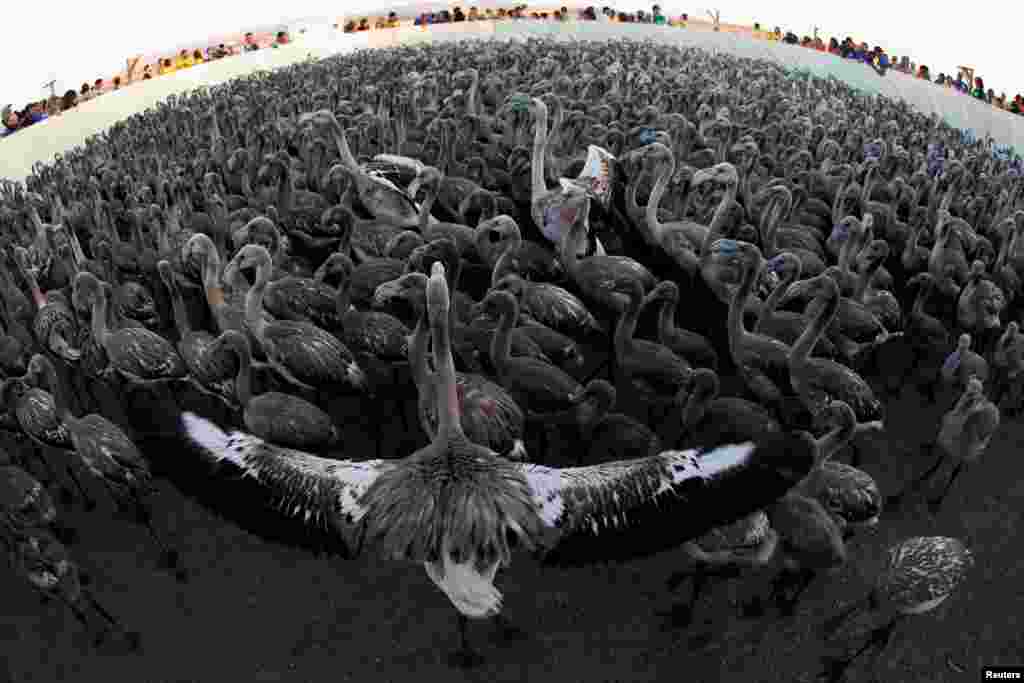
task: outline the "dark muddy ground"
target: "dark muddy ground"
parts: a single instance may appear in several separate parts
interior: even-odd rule
[[[978,564],[967,583],[935,613],[905,622],[876,669],[880,680],[935,683],[976,680],[983,664],[1024,664],[1024,533],[1020,530],[1024,498],[1024,424],[1007,418],[980,466],[963,474],[940,513],[933,518],[918,500],[885,515],[881,526],[852,541],[849,566],[833,576],[816,579],[793,617],[740,618],[737,604],[768,587],[768,574],[714,585],[691,628],[672,630],[658,614],[673,602],[664,580],[686,562],[678,551],[620,565],[570,570],[541,570],[524,556],[499,578],[508,617],[531,634],[526,641],[498,642],[489,624],[472,625],[472,636],[488,660],[482,668],[468,672],[449,669],[445,658],[457,642],[454,610],[418,566],[324,557],[259,537],[208,508],[243,509],[236,515],[245,526],[261,526],[261,518],[244,511],[253,502],[229,487],[205,486],[176,453],[151,445],[148,454],[161,470],[180,473],[162,482],[155,508],[156,521],[182,549],[192,578],[185,586],[155,568],[156,552],[144,529],[113,518],[108,503],[89,513],[77,504],[65,509],[64,519],[81,534],[71,553],[92,577],[96,593],[109,609],[145,638],[142,655],[94,650],[79,625],[57,604],[44,605],[5,568],[1,568],[0,675],[17,682],[94,681],[247,683],[279,681],[586,681],[744,681],[768,683],[814,681],[825,648],[815,629],[840,606],[863,595],[886,546],[910,536],[938,534],[960,537],[973,549]],[[889,435],[866,446],[864,466],[889,493],[929,461],[904,452],[936,434],[941,408],[928,406],[912,388],[889,406]],[[414,443],[395,443],[403,427],[391,405],[370,412],[355,401],[340,401],[334,411],[346,427],[346,456],[374,457],[372,424],[386,420],[384,455],[409,453]],[[132,399],[132,422],[142,413],[157,421],[169,417],[172,407]],[[870,623],[862,618],[843,633],[856,645]],[[851,670],[849,681],[872,681],[870,668]]]

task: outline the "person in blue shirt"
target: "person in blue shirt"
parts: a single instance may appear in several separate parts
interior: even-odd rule
[[[881,76],[884,76],[891,64],[888,56],[881,47],[876,46],[874,53],[875,60],[870,64],[875,71]]]

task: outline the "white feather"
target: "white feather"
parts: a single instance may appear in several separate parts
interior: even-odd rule
[[[452,561],[446,546],[441,562],[424,562],[423,566],[428,576],[446,595],[459,612],[470,618],[485,618],[497,615],[501,611],[503,595],[493,584],[500,561],[496,561],[481,573],[475,569],[475,558],[471,557],[466,562],[458,563]]]
[[[255,436],[239,432],[226,433],[211,422],[188,411],[181,418],[187,437],[217,461],[228,461],[243,470],[245,476],[260,480],[269,457],[277,468],[289,470],[306,478],[316,490],[329,486],[338,492],[340,511],[357,523],[367,511],[362,499],[367,490],[389,464],[383,460],[357,461],[322,458],[302,451],[278,447]],[[301,500],[292,513],[297,517],[302,510]]]
[[[752,441],[743,444],[733,445],[725,445],[706,451],[699,456],[698,463],[704,477],[714,476],[742,464],[748,460],[755,450],[755,445]]]
[[[596,488],[615,486],[618,481],[625,481],[631,470],[649,467],[651,463],[647,458],[641,460],[612,462],[594,466],[559,469],[533,464],[524,464],[522,468],[545,526],[560,527],[565,509],[563,498],[565,489],[571,487],[576,488],[592,486]],[[654,499],[672,492],[673,487],[696,477],[711,479],[742,464],[749,459],[756,447],[752,442],[742,444],[722,446],[702,453],[696,450],[666,451],[652,458],[662,461],[669,473],[651,495]],[[610,519],[617,515],[624,521],[625,510],[609,510],[603,516]]]

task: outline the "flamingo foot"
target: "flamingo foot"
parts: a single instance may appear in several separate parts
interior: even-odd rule
[[[839,683],[852,663],[852,658],[836,657],[832,657],[827,657],[824,662],[825,666],[825,670],[818,675],[817,680],[829,683]]]
[[[63,545],[67,546],[75,544],[79,539],[79,533],[74,529],[61,523],[56,523],[51,528],[55,536]]]
[[[494,620],[497,634],[501,639],[508,641],[524,641],[530,639],[530,634],[525,630],[517,626],[502,615],[497,615]]]
[[[61,487],[58,494],[59,498],[59,502],[64,506],[69,506],[73,503],[74,499],[73,495],[69,488],[65,487]]]
[[[472,669],[481,666],[485,661],[482,655],[470,648],[464,647],[451,653],[448,658],[448,664],[454,668],[465,669]]]
[[[666,611],[659,612],[658,615],[664,618],[665,622],[662,630],[669,631],[667,630],[683,629],[688,627],[692,624],[693,618],[693,611],[691,606],[686,603],[677,603],[672,605],[670,609]]]
[[[763,601],[759,595],[741,606],[741,615],[746,618],[759,618],[764,616],[765,612]]]

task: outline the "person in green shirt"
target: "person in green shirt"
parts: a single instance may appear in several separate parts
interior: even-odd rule
[[[664,14],[662,14],[660,6],[654,5],[652,9],[653,23],[657,25],[666,25],[666,18]]]
[[[987,100],[986,93],[984,83],[981,77],[975,77],[974,82],[975,88],[971,91],[971,95],[977,99],[982,100]]]

